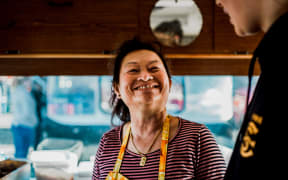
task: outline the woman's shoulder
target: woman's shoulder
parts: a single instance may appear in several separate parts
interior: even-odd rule
[[[187,129],[193,131],[199,131],[203,129],[207,129],[207,127],[203,124],[188,120],[184,119],[180,117],[179,117],[181,124],[182,127],[180,128]]]
[[[203,130],[209,132],[208,128],[203,124],[187,120],[180,117],[178,117],[179,119],[179,125],[177,133],[175,137],[171,139],[172,145],[179,147],[182,147],[184,144],[186,148],[187,147],[193,146],[195,148],[199,142],[199,141],[203,135]]]
[[[211,134],[210,130],[206,127],[206,125],[196,122],[195,122],[181,118],[178,119],[180,119],[180,123],[179,132],[180,136],[196,138],[207,135],[207,134]]]
[[[103,134],[102,139],[102,140],[107,141],[115,141],[120,139],[120,132],[122,128],[122,126],[117,126],[113,128]]]
[[[121,126],[117,127],[115,127],[112,129],[108,131],[103,134],[101,139],[99,143],[98,150],[99,153],[102,153],[107,150],[108,150],[110,153],[111,149],[117,148],[116,149],[120,147],[118,146],[121,146],[120,136]]]
[[[179,131],[177,138],[177,140],[185,141],[188,143],[197,144],[199,140],[201,141],[213,138],[213,136],[210,130],[203,124],[191,121],[182,118],[178,118],[180,119],[181,128],[180,126]]]

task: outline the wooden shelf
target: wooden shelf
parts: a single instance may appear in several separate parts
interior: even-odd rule
[[[17,55],[0,55],[0,75],[21,75],[25,76],[30,75],[111,75],[113,64],[114,55],[92,54],[21,54]],[[167,54],[165,57],[173,75],[247,75],[251,57],[251,55],[242,55],[220,54]],[[258,65],[255,69],[255,75],[260,74],[260,69]]]

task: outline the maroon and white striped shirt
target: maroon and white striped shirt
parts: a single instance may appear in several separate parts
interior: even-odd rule
[[[175,137],[169,140],[166,167],[165,179],[203,179],[207,180],[212,179],[223,179],[226,168],[223,157],[211,133],[205,125],[192,122],[179,118],[180,120],[179,128]],[[95,161],[92,180],[105,179],[108,173],[113,170],[121,145],[121,132],[123,128],[123,125],[111,130],[104,134],[100,142]],[[144,167],[140,167],[139,164],[141,156],[126,149],[122,163],[120,173],[129,179],[158,179],[158,173],[160,154],[160,149],[156,151],[147,154],[147,161]]]

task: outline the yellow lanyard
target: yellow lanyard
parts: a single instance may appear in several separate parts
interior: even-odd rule
[[[164,122],[163,127],[161,143],[159,167],[158,180],[163,180],[165,179],[166,161],[168,145],[169,134],[170,122],[170,117],[168,114]],[[127,145],[131,129],[131,125],[129,124],[127,131],[125,135],[120,149],[119,154],[114,167],[113,172],[111,172],[107,175],[106,180],[128,180],[128,179],[119,173],[122,162]]]

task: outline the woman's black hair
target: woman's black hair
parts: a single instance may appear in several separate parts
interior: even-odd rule
[[[120,69],[121,69],[122,62],[126,55],[127,55],[132,52],[139,50],[149,50],[155,52],[160,58],[166,70],[169,79],[171,79],[171,75],[166,62],[160,50],[159,50],[161,45],[157,44],[159,48],[157,49],[153,43],[150,43],[142,41],[137,38],[133,38],[135,39],[125,41],[120,47],[117,52],[117,54],[115,58],[113,74],[112,85],[110,104],[112,107],[112,112],[111,121],[113,125],[113,119],[115,115],[123,122],[127,122],[130,121],[130,113],[128,108],[122,100],[123,99],[118,99],[113,87],[114,87],[119,84]]]

